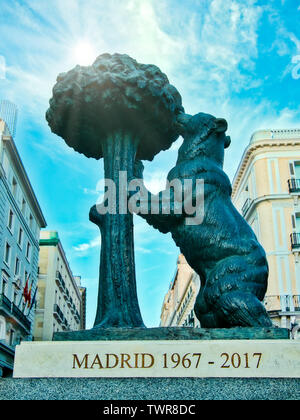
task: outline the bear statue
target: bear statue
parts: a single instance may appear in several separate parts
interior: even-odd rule
[[[169,183],[173,180],[200,179],[204,181],[203,220],[198,224],[186,224],[187,216],[183,208],[178,213],[178,206],[183,207],[183,201],[176,201],[174,194],[170,193],[171,199],[170,211],[167,215],[161,200],[162,194],[158,195],[160,203],[159,210],[156,214],[136,212],[151,225],[163,233],[171,232],[172,237],[189,264],[200,277],[201,287],[195,303],[194,311],[203,328],[258,327],[270,327],[272,323],[262,302],[266,292],[268,276],[268,265],[265,252],[251,228],[234,206],[231,200],[232,190],[230,180],[223,171],[224,151],[230,144],[230,137],[226,136],[227,126],[226,120],[202,113],[193,116],[182,113],[177,116],[177,127],[184,140],[179,150],[176,166],[170,171],[167,178]],[[137,160],[135,177],[143,179],[143,164]]]

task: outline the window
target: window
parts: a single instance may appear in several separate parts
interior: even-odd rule
[[[31,246],[29,242],[27,242],[26,253],[26,257],[29,261],[30,258],[31,248]]]
[[[2,279],[1,290],[1,294],[6,296],[7,292],[7,286],[8,282],[7,278],[3,276]]]
[[[18,305],[18,293],[15,289],[13,297],[13,302],[17,307]]]
[[[300,163],[299,161],[295,161],[294,163],[295,171],[295,175],[296,179],[300,179]]]
[[[295,171],[294,164],[295,163],[291,162],[289,163],[290,173],[292,176],[295,176]]]
[[[16,198],[17,196],[17,182],[15,178],[13,176],[12,183],[12,192],[14,197]]]
[[[9,266],[10,264],[11,248],[11,246],[7,243],[6,242],[5,249],[4,260],[7,265]]]
[[[296,213],[296,222],[295,220],[296,229],[297,233],[300,233],[300,213]]]
[[[23,236],[23,232],[22,228],[19,229],[18,240],[18,244],[22,249]]]
[[[13,346],[15,337],[15,332],[12,328],[10,331],[9,345],[12,346]]]
[[[16,257],[15,266],[15,274],[16,276],[19,275],[20,271],[20,261],[18,257]]]
[[[25,217],[26,209],[26,202],[24,198],[23,197],[22,204],[22,213]]]
[[[31,230],[33,227],[33,218],[32,214],[30,214],[29,219],[29,226]]]
[[[14,218],[14,214],[12,210],[10,210],[9,213],[8,223],[8,227],[10,230],[11,232],[13,229],[13,224]]]
[[[6,336],[6,324],[5,319],[4,317],[0,317],[0,340],[5,340]]]

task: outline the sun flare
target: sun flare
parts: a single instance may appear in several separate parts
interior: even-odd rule
[[[74,47],[73,52],[73,56],[76,61],[77,64],[85,66],[90,65],[93,63],[96,58],[96,52],[92,45],[87,41],[81,41]]]

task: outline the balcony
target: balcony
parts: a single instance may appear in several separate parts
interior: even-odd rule
[[[292,233],[290,236],[291,240],[291,244],[292,250],[299,250],[300,248],[300,233]]]
[[[0,309],[3,309],[9,312],[10,314],[11,310],[11,306],[12,304],[10,300],[3,294],[1,294],[0,297]]]
[[[55,279],[57,284],[62,292],[65,290],[65,283],[62,277],[62,276],[58,270],[56,273],[56,279]]]
[[[31,326],[31,322],[28,319],[17,306],[13,303],[12,306],[12,313],[24,326],[29,332],[30,330]]]
[[[73,300],[71,296],[70,295],[69,299],[71,306],[74,306]]]
[[[63,312],[61,311],[60,307],[56,304],[54,304],[53,315],[56,319],[58,321],[61,323],[63,322],[64,318]]]
[[[64,317],[62,324],[62,326],[63,330],[67,331],[70,330],[70,327],[66,318]]]
[[[300,193],[300,179],[289,179],[288,182],[289,192],[292,193]]]
[[[74,315],[74,317],[77,323],[79,324],[80,322],[80,316],[77,310],[76,311]]]
[[[1,294],[0,297],[0,310],[4,311],[6,315],[12,316],[26,331],[28,334],[30,331],[31,327],[31,323],[29,320],[17,306],[13,303],[3,294]]]
[[[300,295],[275,295],[271,296],[266,296],[264,300],[264,304],[268,312],[275,315],[277,314],[296,313],[300,312]]]
[[[72,302],[71,310],[72,314],[75,314],[76,312],[76,308],[74,303]]]

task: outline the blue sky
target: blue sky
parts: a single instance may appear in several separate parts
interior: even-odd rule
[[[89,209],[97,200],[97,183],[103,176],[103,162],[85,158],[66,146],[62,140],[51,133],[45,120],[45,114],[57,74],[72,68],[77,64],[87,64],[103,52],[127,53],[142,63],[151,63],[159,66],[181,93],[186,113],[206,112],[228,120],[232,144],[226,152],[225,169],[232,180],[243,152],[253,131],[263,128],[283,128],[300,127],[300,2],[295,0],[253,1],[231,0],[56,0],[0,0],[0,98],[11,100],[19,106],[19,115],[16,142],[50,229],[58,231],[74,274],[81,275],[87,290],[88,304],[87,319],[89,328],[93,324],[96,308],[100,247],[99,231],[88,220]],[[135,217],[135,239],[137,284],[142,315],[147,326],[158,326],[162,301],[175,271],[179,251],[173,243],[170,235],[163,235]],[[180,138],[170,149],[157,155],[152,162],[145,162],[145,180],[152,191],[157,192],[164,183],[166,175],[176,162]]]

